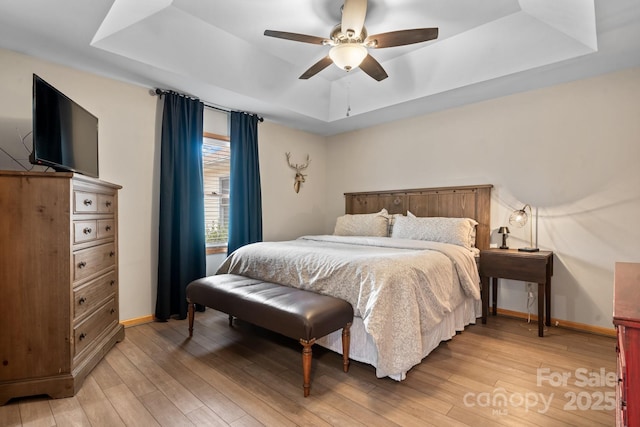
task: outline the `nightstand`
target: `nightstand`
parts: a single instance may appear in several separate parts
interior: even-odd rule
[[[479,269],[482,285],[482,324],[486,323],[489,306],[489,278],[491,278],[493,315],[496,315],[498,283],[498,278],[538,283],[538,335],[542,338],[545,324],[550,327],[551,321],[551,277],[553,273],[553,252],[549,251],[529,252],[521,252],[516,249],[505,250],[501,249],[489,249],[481,251]]]

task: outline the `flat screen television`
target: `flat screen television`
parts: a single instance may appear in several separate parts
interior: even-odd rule
[[[31,163],[51,167],[57,171],[69,171],[74,172],[98,178],[98,118],[92,114],[38,76],[33,74],[33,150],[30,157]]]

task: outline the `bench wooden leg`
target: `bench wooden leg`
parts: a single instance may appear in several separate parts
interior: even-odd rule
[[[342,329],[342,338],[343,360],[343,370],[345,373],[348,372],[349,366],[349,362],[350,340],[350,329],[351,323],[349,323]]]
[[[299,339],[303,347],[302,354],[303,376],[303,381],[304,397],[308,397],[310,390],[310,382],[312,359],[312,347],[315,342],[315,338],[308,341],[303,339]]]
[[[195,304],[189,302],[188,307],[188,313],[189,333],[189,337],[193,337],[194,316],[195,310]]]

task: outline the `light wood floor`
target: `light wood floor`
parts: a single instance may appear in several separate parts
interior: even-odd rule
[[[614,425],[613,410],[607,410],[614,387],[583,386],[584,378],[596,383],[604,374],[615,375],[615,339],[551,327],[544,338],[537,338],[537,325],[503,317],[491,317],[486,325],[472,325],[452,340],[442,344],[418,366],[413,368],[404,382],[376,378],[372,367],[352,361],[348,375],[342,372],[341,356],[315,346],[311,394],[307,399],[302,397],[300,344],[240,322],[233,328],[228,327],[226,315],[212,310],[196,314],[195,336],[189,341],[186,320],[150,324],[127,328],[125,341],[117,344],[94,370],[75,397],[55,400],[42,397],[15,399],[0,408],[0,426],[192,426],[286,426],[305,425],[368,426],[489,426],[500,425],[519,426]],[[568,374],[572,375],[563,386],[549,382]]]

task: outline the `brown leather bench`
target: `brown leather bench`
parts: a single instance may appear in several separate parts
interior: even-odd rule
[[[353,310],[352,305],[341,299],[291,287],[231,274],[221,274],[195,280],[186,287],[189,321],[189,336],[193,337],[195,303],[229,314],[229,323],[231,327],[233,316],[258,326],[297,340],[302,344],[303,378],[304,397],[309,396],[312,353],[312,347],[316,339],[342,328],[343,362],[343,371],[348,373],[350,336],[349,330],[353,319]]]

